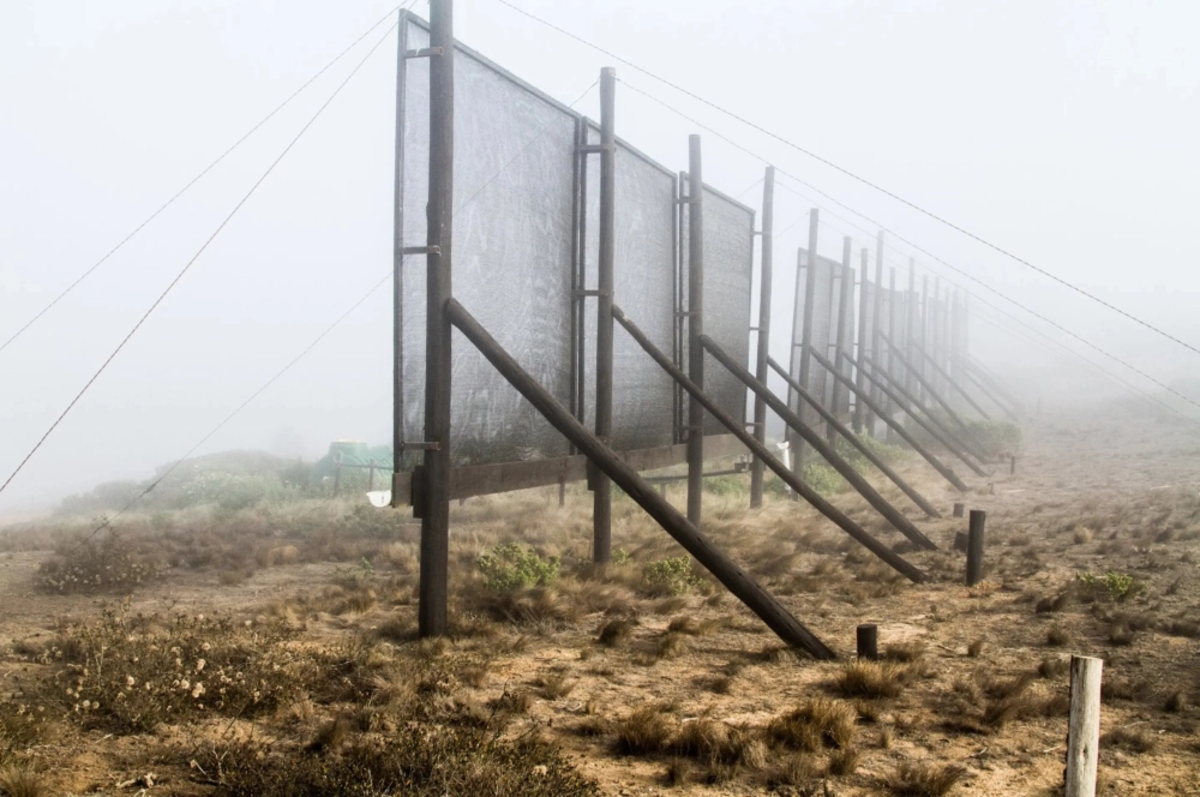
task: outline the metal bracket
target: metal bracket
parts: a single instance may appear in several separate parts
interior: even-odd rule
[[[692,202],[692,198],[690,196],[681,197],[676,199],[676,204],[681,205],[689,204]]]
[[[581,290],[576,290],[575,293],[576,297],[606,297],[611,295],[609,291],[600,290],[585,289]]]
[[[401,247],[401,255],[427,255],[431,254],[440,256],[441,252],[440,246],[416,246],[412,247]]]
[[[764,233],[761,231],[753,231],[752,234],[754,236],[762,236]]]
[[[689,317],[695,314],[690,311],[683,310],[681,311],[676,311],[675,316],[678,318]]]
[[[421,441],[415,442],[406,441],[402,447],[405,450],[412,449],[419,450],[440,451],[440,442],[425,442]]]
[[[405,52],[405,58],[418,58],[434,56],[440,56],[444,53],[441,47],[432,47],[430,48],[426,48],[414,50],[409,50]]]
[[[588,145],[583,145],[577,148],[577,152],[581,154],[599,154],[609,150],[609,146],[604,144],[590,144]]]

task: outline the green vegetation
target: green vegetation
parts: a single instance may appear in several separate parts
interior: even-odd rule
[[[1143,591],[1146,585],[1129,574],[1114,571],[1110,571],[1102,575],[1098,575],[1086,571],[1077,575],[1076,580],[1082,595],[1093,600],[1107,600],[1115,602],[1123,602]]]
[[[673,595],[681,595],[689,592],[700,583],[700,579],[692,572],[691,559],[685,556],[660,559],[643,566],[643,577],[654,592]]]
[[[485,578],[485,585],[488,589],[498,591],[507,591],[538,586],[548,586],[558,580],[560,561],[558,557],[542,558],[535,550],[524,548],[514,542],[494,547],[491,552],[482,554],[478,557],[476,565]]]

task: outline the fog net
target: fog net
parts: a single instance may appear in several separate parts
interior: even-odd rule
[[[803,385],[807,392],[828,408],[832,405],[832,378],[815,359],[811,359],[806,383],[801,380],[801,360],[805,330],[807,324],[811,349],[832,361],[836,356],[836,329],[841,280],[837,277],[843,268],[838,262],[819,256],[815,259],[813,283],[814,287],[811,321],[805,319],[809,278],[810,259],[806,250],[800,249],[793,322],[790,375]],[[821,422],[820,416],[815,409],[791,390],[791,409],[798,412],[803,422],[811,426]]]
[[[454,249],[454,296],[563,405],[570,405],[572,258],[576,116],[459,47],[455,64]],[[451,451],[458,464],[518,460],[568,454],[566,440],[456,331],[453,342]],[[417,58],[406,61],[403,133],[403,245],[425,246],[429,150],[429,59]],[[422,441],[424,418],[426,295],[424,257],[405,258],[402,308],[403,330],[404,440]],[[406,49],[428,48],[428,31],[409,18]]]

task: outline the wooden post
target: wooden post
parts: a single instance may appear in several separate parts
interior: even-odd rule
[[[953,506],[953,517],[957,518],[961,518],[964,516],[965,504],[960,502],[956,502]]]
[[[872,312],[872,338],[870,347],[871,357],[873,361],[872,368],[883,362],[881,354],[880,339],[881,332],[883,288],[883,268],[884,232],[880,230],[877,237],[876,248],[875,276],[874,283],[875,288]],[[872,416],[868,425],[867,431],[873,438],[876,433],[875,420]],[[879,404],[886,404],[886,398],[880,396]]]
[[[374,479],[375,467],[376,463],[374,458],[369,460],[368,492],[373,491],[374,485]]]
[[[810,211],[809,237],[807,255],[807,267],[805,275],[805,289],[802,333],[798,381],[806,390],[810,387],[812,324],[816,297],[818,226],[819,228],[819,210],[813,207]],[[802,438],[794,438],[793,449],[793,472],[802,480],[806,446]],[[797,414],[802,414],[803,402],[798,400],[796,406]]]
[[[488,360],[548,421],[649,514],[704,567],[752,611],[786,643],[804,650],[817,659],[835,659],[835,653],[805,627],[767,591],[703,536],[699,529],[657,493],[654,487],[584,426],[506,352],[495,340],[457,301],[449,299],[446,306],[447,317]],[[747,440],[756,445],[753,436],[740,429]],[[678,373],[678,368],[664,355],[663,359]],[[614,318],[621,319],[619,311],[614,308]]]
[[[762,396],[771,408],[790,427],[812,446],[817,453],[899,531],[915,543],[927,549],[935,549],[936,545],[921,533],[910,520],[895,508],[881,495],[813,429],[804,423],[798,414],[794,413],[764,385],[758,381],[710,338],[706,336],[701,339],[707,350],[722,365],[756,394]],[[817,409],[827,421],[832,417],[821,405],[819,399],[807,391],[796,387],[802,398]]]
[[[395,508],[402,506],[400,498],[400,481],[406,474],[401,473],[404,448],[404,398],[403,371],[404,357],[403,340],[404,188],[404,128],[406,112],[406,77],[408,21],[402,12],[398,28],[397,51],[393,207],[393,320],[393,408],[391,494],[390,507]]]
[[[1015,467],[1016,459],[1015,454],[1011,454],[1010,465],[1010,475],[1015,474]]]
[[[1070,701],[1065,778],[1065,797],[1094,797],[1096,792],[1099,748],[1101,691],[1103,661],[1097,657],[1072,656],[1070,664]]]
[[[688,374],[691,380],[703,389],[704,381],[704,353],[700,341],[703,330],[703,190],[700,135],[689,135],[688,214],[689,235],[688,248],[689,259],[688,284],[689,292],[687,312],[688,334]],[[705,417],[703,406],[692,396],[688,404],[687,452],[688,470],[687,518],[696,527],[701,528],[703,476],[703,429]]]
[[[872,409],[911,447],[916,451],[960,492],[967,492],[968,486],[926,448],[922,445],[891,415],[884,412],[882,408],[875,404],[865,391],[861,391],[853,381],[844,374],[837,373],[833,365],[815,352],[814,359],[855,394],[858,402]],[[786,372],[772,360],[772,365],[778,373],[786,376]]]
[[[768,357],[770,336],[773,257],[773,221],[774,167],[767,166],[764,178],[761,237],[760,302],[757,336],[756,377],[765,383],[769,375]],[[755,457],[751,466],[751,488],[750,507],[755,508],[762,506],[764,478],[764,465],[761,459]],[[765,443],[767,413],[765,401],[756,396],[754,404],[754,436],[761,443]]]
[[[868,350],[867,336],[868,320],[868,249],[862,248],[860,255],[859,284],[859,311],[856,356],[861,363]],[[871,423],[868,417],[868,410],[860,397],[855,406],[853,429],[856,433],[862,433],[863,429]],[[857,395],[868,393],[875,394],[867,380],[861,366],[855,366],[856,375]]]
[[[856,629],[857,655],[859,659],[865,659],[874,660],[878,658],[878,627],[874,624],[859,624]]]
[[[423,638],[442,636],[448,632],[448,590],[451,459],[450,454],[452,361],[451,352],[451,326],[444,309],[452,297],[451,265],[454,140],[454,75],[453,0],[430,0],[430,49],[437,54],[430,56],[429,175],[427,214],[426,287],[427,298],[424,469],[421,484],[414,483],[414,493],[421,491],[420,581],[419,586],[418,633]]]
[[[603,68],[600,77],[601,119],[598,279],[596,362],[595,429],[597,437],[607,445],[611,444],[613,413],[613,344],[614,332],[612,314],[614,284],[615,128],[615,69]],[[606,565],[611,559],[611,511],[612,489],[610,480],[600,472],[593,473],[593,562]]]
[[[340,459],[335,462],[335,475],[333,489],[333,495],[336,496],[339,494],[342,469]]]
[[[984,542],[984,533],[986,517],[986,512],[982,510],[971,510],[969,518],[966,582],[967,586],[974,586],[982,580],[983,572]]]
[[[847,235],[843,241],[843,250],[841,268],[841,290],[838,299],[838,318],[836,334],[834,363],[836,368],[844,372],[845,364],[844,355],[849,337],[852,333],[849,327],[848,316],[853,304],[854,273],[851,266],[852,254],[852,239]],[[832,411],[837,415],[841,410],[844,388],[840,381],[831,375],[832,383]],[[766,385],[766,378],[759,374],[759,380]],[[844,422],[845,417],[840,415],[839,420]]]
[[[906,340],[910,353],[909,359],[913,361],[917,337],[918,307],[915,286],[915,272],[916,268],[915,259],[910,258],[908,280],[908,291],[906,303]],[[908,368],[905,374],[905,383],[910,392],[914,392],[916,389],[914,369]]]
[[[825,516],[895,569],[915,583],[923,583],[927,578],[923,572],[916,568],[868,533],[801,480],[763,445],[758,443],[742,424],[723,410],[695,384],[664,354],[646,336],[619,308],[614,308],[614,317],[638,343],[646,353],[690,395],[700,401],[706,410],[756,456],[762,458],[767,466],[787,485]],[[810,432],[819,443],[820,437]]]

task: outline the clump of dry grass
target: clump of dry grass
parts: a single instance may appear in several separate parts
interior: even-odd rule
[[[1048,596],[1043,598],[1037,602],[1035,609],[1036,613],[1049,613],[1061,611],[1070,603],[1072,596],[1072,591],[1068,589],[1054,596]]]
[[[1101,690],[1102,700],[1116,700],[1137,701],[1144,700],[1151,691],[1150,684],[1144,680],[1132,680],[1124,678],[1106,678],[1102,681]]]
[[[983,650],[985,643],[983,639],[976,639],[968,645],[967,652],[968,657],[973,658],[979,658]]]
[[[919,641],[914,640],[908,642],[892,644],[887,647],[882,657],[887,660],[905,663],[910,663],[918,661],[923,658],[925,651],[925,645]]]
[[[805,788],[818,777],[819,771],[810,754],[804,753],[796,753],[784,758],[772,767],[768,773],[767,782],[768,787],[774,791],[781,791],[781,787],[796,787]]]
[[[653,655],[656,660],[668,659],[677,657],[686,651],[688,647],[688,637],[682,633],[669,631],[655,641]]]
[[[597,637],[597,642],[607,647],[615,647],[621,644],[630,637],[636,624],[635,620],[622,618],[608,621],[601,628]]]
[[[842,777],[853,774],[857,769],[861,759],[861,754],[856,750],[849,748],[845,748],[831,752],[827,766],[827,771],[831,776]]]
[[[1060,677],[1068,672],[1070,666],[1069,660],[1060,657],[1058,658],[1045,658],[1039,663],[1037,671],[1039,676],[1043,678],[1053,678]]]
[[[1185,692],[1181,691],[1174,691],[1167,699],[1164,705],[1164,710],[1169,712],[1176,713],[1183,711],[1188,705],[1189,701]]]
[[[668,626],[667,633],[677,633],[690,636],[704,636],[713,633],[716,629],[718,625],[718,621],[699,621],[693,618],[687,616],[674,618]]]
[[[665,714],[660,706],[648,706],[636,710],[625,718],[615,723],[613,745],[615,752],[621,755],[654,755],[664,752],[668,749],[674,729],[674,725],[670,717]]]
[[[1147,753],[1157,745],[1157,739],[1142,730],[1133,730],[1126,728],[1117,728],[1101,736],[1101,744],[1125,749],[1135,753]]]
[[[548,700],[557,700],[566,697],[576,687],[576,682],[568,679],[562,674],[555,673],[539,677],[533,684],[540,688],[542,696]]]
[[[160,550],[149,541],[131,539],[114,531],[99,539],[72,540],[62,543],[53,556],[40,564],[34,579],[35,588],[41,591],[62,594],[129,593],[144,584],[159,580],[169,571]]]
[[[685,722],[671,740],[670,749],[677,755],[696,759],[704,762],[746,767],[752,769],[758,769],[765,766],[768,756],[767,748],[761,738],[753,732],[705,717],[701,717],[693,721]]]
[[[909,668],[890,661],[855,660],[847,663],[836,677],[833,684],[837,691],[847,697],[883,698],[894,698],[901,694],[910,675]]]
[[[848,706],[825,699],[816,699],[807,702],[791,712],[778,716],[769,723],[766,729],[767,736],[777,743],[793,749],[809,752],[815,752],[827,747],[842,749],[848,747],[853,740],[855,729],[855,713]]]
[[[22,766],[0,767],[0,794],[4,797],[42,797],[49,793],[41,777],[32,770]]]
[[[1054,626],[1047,631],[1046,638],[1046,645],[1053,647],[1063,647],[1070,643],[1071,637],[1068,631],[1064,628],[1060,626]]]
[[[894,772],[884,780],[891,793],[900,797],[940,797],[947,794],[966,774],[965,769],[955,766],[938,766],[923,762],[902,762]]]
[[[1072,536],[1072,540],[1075,545],[1081,545],[1089,543],[1094,539],[1094,534],[1093,530],[1085,526],[1077,526],[1073,532]]]

